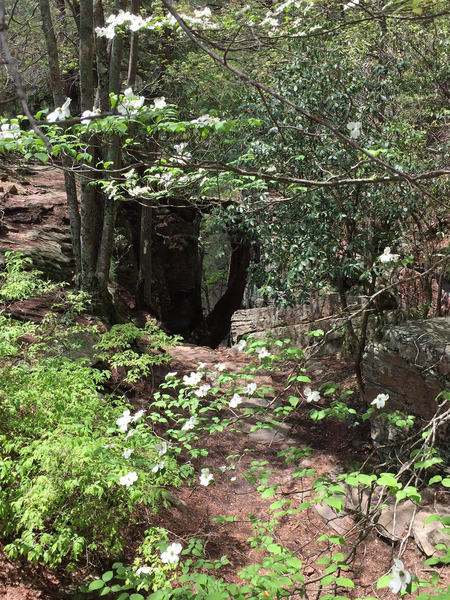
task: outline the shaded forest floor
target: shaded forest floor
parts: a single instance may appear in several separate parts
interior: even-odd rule
[[[199,485],[187,486],[172,490],[181,502],[180,508],[165,509],[155,516],[144,512],[136,514],[136,523],[125,532],[126,544],[122,559],[131,565],[148,526],[160,526],[170,532],[171,540],[180,541],[185,547],[190,537],[204,539],[207,558],[216,559],[226,554],[230,563],[216,574],[228,581],[239,583],[238,573],[242,568],[259,561],[262,555],[258,548],[251,548],[247,541],[254,533],[249,516],[253,515],[265,521],[270,519],[270,503],[283,498],[291,500],[293,509],[309,498],[312,478],[292,479],[293,471],[299,466],[315,469],[315,474],[331,475],[355,469],[373,456],[368,425],[350,430],[344,422],[326,420],[314,423],[308,416],[308,406],[301,406],[292,413],[286,428],[276,436],[267,429],[265,435],[249,433],[250,425],[242,421],[242,428],[201,438],[197,444],[208,449],[208,456],[194,467],[208,466],[215,476],[215,484],[205,488]],[[1,231],[0,240],[4,246],[14,250],[25,240],[30,241],[29,233],[39,219],[47,218],[46,230],[52,235],[64,225],[68,231],[68,223],[64,214],[62,176],[54,177],[54,171],[42,169],[32,176],[33,184],[16,182],[16,192],[5,184],[0,192],[13,198],[5,223],[17,223],[9,232]],[[31,565],[25,561],[8,559],[0,543],[0,597],[4,600],[56,600],[74,598],[78,584],[101,574],[109,565],[89,556],[70,577],[61,569],[51,570],[43,565]],[[276,542],[288,548],[303,561],[305,574],[310,581],[319,580],[324,568],[315,563],[325,550],[325,545],[314,542],[323,532],[332,535],[337,533],[312,507],[296,515],[286,515],[276,527],[273,536]],[[388,589],[376,590],[376,581],[383,574],[388,572],[398,549],[372,531],[359,545],[349,575],[356,584],[355,590],[342,590],[343,594],[353,598],[369,596],[387,600],[392,597]],[[206,363],[206,369],[213,370],[215,363],[224,363],[231,372],[239,372],[249,361],[248,357],[231,349],[220,348],[215,350],[187,345],[171,350],[173,359],[166,371],[178,371],[179,376],[196,369],[200,362]],[[310,362],[308,372],[314,389],[324,382],[337,382],[345,389],[357,389],[351,363],[331,359],[321,359]],[[263,500],[245,475],[254,460],[267,461],[267,468],[272,471],[269,483],[280,484],[274,497]],[[402,558],[408,571],[420,577],[428,576],[433,569],[423,570],[424,557],[410,538]],[[139,409],[147,407],[155,389],[149,381],[136,387],[131,402]],[[309,447],[311,455],[288,465],[278,453],[290,447]],[[282,392],[288,372],[262,373],[258,377],[262,385],[269,384]],[[350,544],[354,538],[352,517],[346,516],[335,523]],[[27,205],[32,207],[36,205],[25,221],[17,221],[17,213]],[[36,313],[37,319],[42,315],[42,307],[27,305],[23,315]],[[211,520],[224,514],[236,520],[222,525]],[[315,597],[318,590],[313,584],[310,597]]]
[[[125,532],[126,544],[122,560],[131,565],[148,526],[160,526],[170,532],[170,538],[181,542],[185,548],[190,537],[205,540],[206,557],[216,560],[225,554],[231,562],[216,574],[231,582],[242,582],[237,574],[242,568],[259,561],[263,554],[256,548],[251,548],[247,541],[254,533],[249,516],[253,515],[267,522],[270,518],[270,504],[284,497],[292,501],[292,509],[309,498],[311,478],[293,479],[292,474],[296,467],[314,468],[316,473],[331,475],[344,471],[350,471],[370,459],[372,450],[368,428],[348,429],[344,422],[334,421],[313,423],[307,416],[308,406],[295,411],[289,418],[289,431],[271,440],[269,431],[263,440],[248,433],[249,427],[244,424],[243,431],[228,431],[199,439],[198,446],[208,449],[208,456],[195,464],[196,469],[207,465],[215,476],[214,485],[203,487],[199,485],[187,486],[172,490],[181,502],[178,508],[163,509],[157,516],[144,512],[136,514],[136,522]],[[90,557],[69,577],[61,570],[51,570],[42,565],[31,566],[21,561],[10,560],[0,552],[0,597],[5,600],[36,600],[40,598],[51,600],[74,597],[78,582],[100,575],[110,565],[95,563],[95,557]],[[288,548],[303,561],[304,573],[309,580],[320,579],[324,566],[318,566],[316,562],[326,549],[326,544],[314,542],[323,533],[336,536],[336,529],[325,523],[312,507],[296,515],[283,517],[273,533],[276,542]],[[373,531],[360,543],[350,570],[346,575],[354,580],[356,588],[340,591],[352,598],[368,596],[389,600],[392,596],[388,590],[376,590],[376,579],[389,571],[397,549]],[[177,370],[179,375],[189,372],[201,362],[206,362],[206,369],[213,370],[216,363],[224,363],[230,371],[239,372],[249,361],[248,357],[231,349],[212,350],[193,346],[182,346],[171,350],[173,359],[169,370]],[[348,362],[322,358],[311,363],[309,372],[315,388],[327,381],[339,383],[345,389],[356,388],[351,366]],[[280,484],[274,497],[263,500],[246,476],[253,460],[267,461],[267,468],[271,469],[270,484]],[[423,569],[423,556],[410,539],[402,558],[407,569],[420,578],[430,574]],[[311,455],[288,465],[278,452],[291,446],[312,448]],[[136,408],[145,408],[152,395],[151,385],[143,383],[136,388],[132,401]],[[350,545],[354,538],[352,517],[341,517],[336,525]],[[276,389],[282,390],[287,373],[277,372],[272,379],[270,373],[262,372],[255,378],[266,384],[269,377]],[[235,517],[235,522],[220,524],[211,519],[223,515]]]

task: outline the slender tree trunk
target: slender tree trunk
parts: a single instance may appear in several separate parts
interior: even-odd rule
[[[133,88],[135,85],[137,69],[139,33],[137,32],[132,32],[130,39],[130,48],[128,65],[127,86]],[[131,12],[134,14],[140,14],[140,0],[131,0]]]
[[[137,304],[141,306],[152,307],[152,237],[153,215],[153,207],[141,205],[140,231],[139,252],[139,272],[137,290]]]
[[[226,291],[214,307],[212,311],[206,318],[206,336],[201,341],[212,347],[216,347],[223,340],[230,330],[232,314],[240,307],[242,300],[247,280],[247,270],[250,263],[250,257],[251,243],[245,240],[231,243],[232,252],[231,257]]]
[[[102,290],[106,290],[109,280],[110,266],[114,236],[115,223],[117,210],[117,204],[114,199],[107,197],[104,200],[103,223],[97,263],[97,273],[99,285]],[[113,42],[110,59],[109,74],[109,93],[119,94],[120,89],[120,74],[122,58],[123,44],[123,40],[121,35],[116,35]],[[113,134],[110,139],[107,147],[106,160],[111,163],[114,170],[120,169],[121,159],[121,140],[119,134]],[[115,7],[116,10],[125,9],[127,4],[126,0],[116,0]]]
[[[99,294],[96,272],[98,231],[99,209],[97,204],[95,190],[85,174],[81,178],[81,288],[95,296]],[[92,110],[94,99],[93,72],[93,0],[80,0],[80,47],[79,58],[81,105],[81,110]],[[94,153],[94,148],[88,148],[87,152]]]
[[[108,74],[109,64],[106,38],[102,37],[96,37],[95,39],[97,82],[97,92],[95,101],[95,105],[103,112],[107,112],[110,108]],[[104,27],[105,25],[104,14],[102,0],[94,0],[94,23],[95,27]]]
[[[46,42],[49,71],[54,102],[55,106],[61,106],[65,100],[62,80],[60,71],[58,47],[49,2],[48,0],[39,0],[43,32]],[[75,261],[76,274],[77,280],[81,271],[80,221],[80,217],[78,206],[77,193],[74,174],[69,171],[71,163],[70,158],[64,155],[62,159],[64,170],[64,176],[66,196],[71,230],[72,248]]]

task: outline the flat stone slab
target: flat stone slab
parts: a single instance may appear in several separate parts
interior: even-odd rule
[[[380,535],[393,541],[397,541],[403,538],[410,530],[411,524],[414,518],[418,508],[412,501],[407,500],[399,504],[391,506],[383,510],[377,524],[377,530]]]
[[[315,504],[311,506],[313,510],[326,525],[330,527],[340,535],[342,535],[351,530],[354,525],[353,519],[349,516],[345,514],[339,514],[331,507],[324,503],[322,504]]]
[[[416,515],[413,527],[413,533],[414,539],[419,548],[429,557],[435,555],[440,556],[445,553],[441,550],[436,550],[435,546],[438,544],[444,544],[450,547],[450,535],[443,531],[443,524],[439,521],[434,521],[425,525],[425,520],[430,516],[434,514],[438,514],[442,516],[450,514],[449,508],[443,505],[436,505],[425,510],[420,510]]]

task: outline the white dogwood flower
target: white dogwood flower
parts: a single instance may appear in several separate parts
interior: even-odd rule
[[[192,430],[195,426],[196,422],[196,418],[193,416],[191,416],[190,419],[188,419],[182,427],[181,430],[184,431]]]
[[[214,475],[210,472],[209,468],[201,468],[201,473],[199,477],[199,481],[200,485],[207,487],[212,480],[214,479]]]
[[[134,451],[134,449],[125,449],[123,452],[123,457],[126,459],[130,458],[131,455]]]
[[[125,115],[132,115],[136,114],[143,105],[145,101],[145,97],[134,94],[131,87],[126,89],[121,100],[120,101],[117,106],[117,110],[120,114]]]
[[[166,454],[167,453],[168,445],[166,441],[164,441],[160,444],[156,444],[155,447],[154,447],[160,457]]]
[[[158,462],[160,463],[155,464],[151,470],[153,473],[157,473],[158,471],[163,469],[165,466],[165,462],[163,461]]]
[[[174,564],[179,561],[179,555],[182,550],[182,545],[178,543],[173,543],[169,545],[165,551],[161,553],[160,558],[163,563]]]
[[[358,121],[359,122],[348,122],[346,126],[349,131],[349,135],[350,139],[357,139],[361,134],[361,128],[362,124]]]
[[[173,378],[176,377],[177,373],[178,372],[170,372],[166,374],[165,379]]]
[[[194,393],[197,397],[202,398],[207,396],[208,392],[211,388],[211,387],[208,383],[204,384],[194,391]]]
[[[3,123],[0,128],[0,139],[17,139],[20,135],[20,126],[15,123],[9,124],[11,123]]]
[[[138,476],[136,472],[130,472],[120,478],[119,481],[120,485],[128,487],[132,485],[138,478]]]
[[[386,247],[384,250],[382,255],[380,255],[379,260],[382,263],[387,264],[385,263],[395,262],[398,260],[399,256],[398,254],[394,254],[390,252],[390,247]]]
[[[158,97],[153,100],[153,108],[157,110],[161,110],[167,106],[167,101],[166,103],[165,97]]]
[[[226,369],[226,365],[222,363],[216,363],[218,364],[214,365],[215,370],[219,371],[220,372],[224,371]]]
[[[252,396],[255,392],[257,388],[257,387],[256,383],[252,382],[243,387],[242,392],[245,395]]]
[[[122,432],[126,432],[128,428],[129,423],[132,421],[132,417],[130,413],[130,410],[126,409],[125,411],[124,409],[122,416],[117,419],[116,422],[117,425]]]
[[[398,559],[394,559],[394,564],[391,569],[392,577],[389,583],[389,587],[394,594],[405,591],[406,587],[411,581],[411,576],[409,572],[405,570],[404,566],[402,561]]]
[[[371,403],[371,405],[374,405],[378,409],[384,408],[385,404],[389,399],[389,395],[387,394],[381,393],[376,396],[376,397]]]
[[[137,577],[139,577],[144,574],[150,574],[152,571],[151,567],[146,566],[142,566],[137,569],[135,573]]]
[[[57,107],[54,111],[48,114],[46,118],[48,122],[55,122],[60,120],[64,120],[70,117],[70,111],[69,106],[71,102],[71,98],[66,98],[65,102],[61,107]]]
[[[236,346],[236,349],[241,352],[243,351],[246,346],[246,341],[245,339],[241,339]]]
[[[130,196],[135,197],[145,196],[145,195],[150,193],[151,191],[149,187],[147,186],[135,186],[137,187],[127,189]]]
[[[94,107],[92,111],[86,110],[82,113],[81,118],[81,122],[84,123],[89,123],[92,118],[97,116],[101,113],[100,109]]]
[[[320,401],[320,392],[311,390],[311,388],[307,387],[304,390],[305,399],[307,403],[316,402]]]
[[[236,393],[235,393],[230,400],[229,404],[230,408],[237,408],[242,402],[243,401],[240,395]]]
[[[193,386],[197,385],[200,381],[204,375],[200,372],[191,372],[190,375],[185,375],[183,378],[183,382],[184,384],[189,386]]]
[[[261,360],[269,356],[270,356],[270,354],[265,347],[261,348],[258,348],[257,351],[258,358]]]

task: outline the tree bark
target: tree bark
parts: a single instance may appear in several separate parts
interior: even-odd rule
[[[132,88],[135,86],[137,69],[138,53],[139,40],[139,36],[138,32],[132,32],[130,38],[130,46],[128,66],[127,86]],[[140,14],[140,0],[131,0],[131,12],[134,14]]]
[[[152,240],[153,218],[153,207],[141,205],[140,225],[139,254],[139,271],[137,289],[137,305],[152,308]]]
[[[50,78],[52,84],[51,87],[55,106],[61,106],[65,100],[64,92],[59,63],[59,57],[58,46],[53,23],[50,6],[48,0],[39,0],[43,32],[45,37]],[[72,251],[74,256],[76,273],[77,280],[81,271],[80,221],[80,216],[78,208],[78,201],[74,173],[69,171],[71,163],[70,158],[63,154],[62,161],[64,169],[64,176],[66,196],[70,222],[72,245]]]
[[[231,318],[233,313],[240,307],[244,293],[247,280],[247,270],[250,263],[251,245],[250,241],[244,240],[245,241],[231,242],[231,248],[232,252],[231,257],[226,291],[214,307],[212,311],[206,318],[206,333],[200,336],[200,341],[212,347],[217,347],[229,332],[231,324]]]

